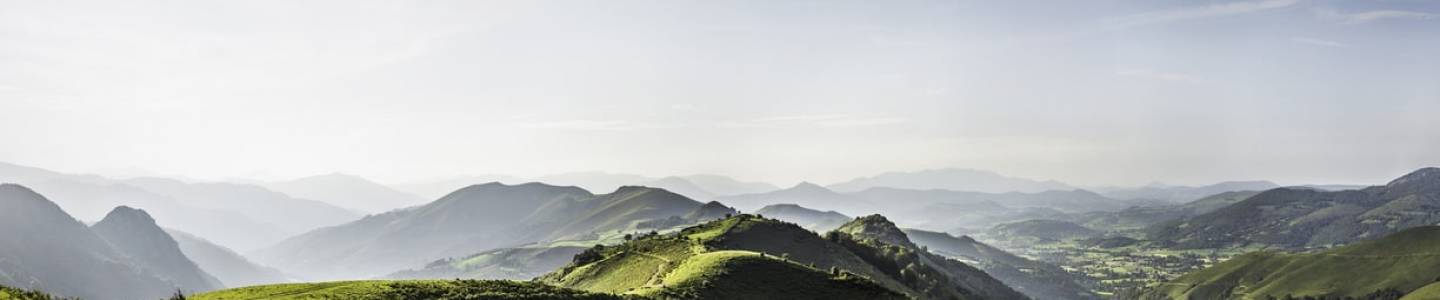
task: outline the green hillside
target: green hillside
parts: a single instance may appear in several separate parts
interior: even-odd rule
[[[1412,298],[1431,299],[1415,295],[1435,295],[1440,289],[1434,286],[1440,277],[1440,227],[1429,226],[1410,229],[1379,239],[1315,253],[1293,254],[1262,252],[1247,254],[1205,269],[1191,273],[1153,288],[1140,295],[1140,299],[1265,299],[1269,297],[1297,296],[1356,297],[1361,299],[1393,292],[1410,293]]]
[[[598,246],[576,256],[573,263],[557,271],[538,278],[540,282],[589,291],[693,299],[900,299],[913,292],[844,248],[796,225],[749,215],[740,215],[687,228],[676,234],[643,236],[616,246]]]
[[[419,281],[351,281],[265,285],[224,290],[189,296],[193,300],[326,299],[380,300],[437,299],[570,299],[598,300],[623,299],[619,296],[587,292],[550,286],[531,282],[496,280],[421,280]]]

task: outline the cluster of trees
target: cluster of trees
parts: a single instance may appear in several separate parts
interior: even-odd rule
[[[56,300],[67,299],[52,296],[43,292],[28,290],[18,289],[4,286],[0,286],[0,299],[34,300]]]
[[[561,288],[538,283],[500,280],[456,280],[441,284],[421,282],[396,282],[391,284],[389,289],[379,295],[378,299],[416,300],[425,299],[445,300],[516,299],[565,299],[588,300],[618,300],[623,298],[616,295],[597,293]]]
[[[1267,300],[1397,300],[1405,296],[1405,292],[1392,288],[1377,290],[1368,294],[1359,297],[1349,296],[1295,296],[1287,294],[1281,297],[1267,296]]]
[[[846,233],[833,231],[826,234],[825,238],[840,245],[875,267],[887,276],[895,279],[910,288],[933,299],[945,299],[957,294],[966,294],[970,291],[952,289],[948,283],[949,277],[938,271],[919,262],[921,253],[905,247],[885,244],[877,241],[857,239]]]

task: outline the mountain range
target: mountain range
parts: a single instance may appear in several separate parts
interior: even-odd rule
[[[1326,191],[1309,188],[1279,188],[1265,191],[1211,212],[1180,220],[1154,225],[1145,230],[1151,240],[1167,242],[1181,248],[1213,248],[1252,245],[1262,245],[1289,248],[1322,247],[1376,238],[1411,227],[1440,224],[1440,168],[1424,168],[1398,178],[1382,186],[1374,186],[1358,190]]]
[[[126,207],[118,207],[93,226],[87,226],[72,217],[53,202],[25,187],[13,184],[0,184],[0,235],[0,285],[38,290],[62,296],[90,299],[151,299],[165,297],[177,291],[200,292],[221,288],[219,282],[200,269],[181,252],[177,244],[143,211]]]
[[[1031,219],[1060,218],[1068,214],[1104,211],[1116,211],[1130,207],[1133,203],[1108,198],[1086,190],[1048,191],[1033,193],[990,193],[944,190],[917,190],[881,187],[848,193],[837,192],[815,184],[802,183],[790,188],[766,193],[718,197],[716,200],[744,211],[750,211],[776,204],[793,204],[813,209],[831,211],[849,215],[882,214],[899,221],[903,226],[949,232],[983,230],[998,224]]]
[[[337,173],[313,176],[284,181],[261,183],[266,188],[298,198],[315,200],[369,214],[380,213],[401,208],[425,203],[428,199],[412,194],[398,191],[387,186],[356,176]]]
[[[1117,199],[1144,199],[1157,200],[1163,203],[1182,203],[1225,192],[1244,191],[1262,191],[1280,187],[1280,185],[1267,181],[1228,181],[1202,186],[1172,186],[1160,184],[1153,184],[1145,186],[1132,188],[1108,188],[1096,189],[1103,195]]]
[[[619,188],[613,193],[596,195],[578,187],[563,187],[537,183],[514,185],[490,183],[463,188],[428,204],[369,216],[350,223],[320,229],[290,238],[274,246],[254,253],[257,260],[266,264],[286,266],[286,271],[311,279],[369,278],[422,265],[440,259],[464,256],[487,250],[545,241],[568,240],[592,240],[604,235],[660,229],[659,225],[672,218],[714,215],[717,208],[662,189],[629,186]]]
[[[143,208],[165,227],[205,236],[215,243],[233,249],[248,250],[263,247],[295,234],[320,227],[342,223],[359,218],[359,213],[317,201],[296,198],[249,184],[219,183],[189,183],[176,180],[156,178],[143,178],[119,180],[90,175],[75,175],[10,164],[0,163],[0,182],[18,183],[43,194],[80,220],[98,221],[114,207],[127,206]]]
[[[770,183],[743,181],[720,175],[702,174],[682,176],[652,177],[632,174],[599,172],[573,172],[533,177],[523,177],[503,175],[490,175],[464,176],[445,179],[396,185],[396,187],[415,194],[432,198],[437,198],[457,189],[479,182],[497,182],[514,184],[529,182],[540,182],[560,186],[576,186],[591,191],[612,191],[623,186],[643,186],[661,188],[699,200],[708,200],[717,196],[757,193],[772,191],[780,189]]]
[[[868,177],[858,178],[827,186],[831,189],[843,192],[856,192],[878,187],[921,190],[930,190],[935,189],[989,193],[1005,193],[1012,192],[1031,193],[1055,190],[1073,190],[1077,188],[1057,181],[1042,181],[1004,176],[994,172],[969,169],[946,168],[907,172],[890,172]]]

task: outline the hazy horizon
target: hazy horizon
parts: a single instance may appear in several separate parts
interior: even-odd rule
[[[1440,16],[1440,1],[1261,0],[1176,2],[1130,1],[1044,3],[1021,1],[811,2],[533,2],[515,3],[340,1],[292,2],[50,2],[0,1],[0,140],[0,161],[61,171],[116,176],[155,175],[214,180],[241,178],[271,180],[341,172],[392,184],[466,175],[501,174],[529,177],[567,172],[598,171],[654,176],[716,174],[786,186],[802,181],[828,184],[879,173],[944,168],[984,169],[1013,177],[1059,181],[1079,186],[1166,184],[1198,185],[1230,180],[1268,180],[1283,184],[1380,184],[1418,168],[1440,164]]]

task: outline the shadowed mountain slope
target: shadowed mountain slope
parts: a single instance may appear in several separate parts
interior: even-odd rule
[[[1058,266],[1043,262],[1027,259],[977,241],[967,236],[957,237],[941,232],[908,229],[904,231],[911,241],[932,253],[961,260],[978,268],[1018,291],[1034,299],[1062,300],[1069,299],[1101,299],[1082,284],[1085,279],[1067,272]]]
[[[145,269],[167,281],[173,283],[181,290],[191,293],[220,289],[224,287],[216,278],[202,270],[181,251],[177,242],[155,223],[154,219],[145,211],[128,207],[122,206],[116,208],[102,220],[90,227],[96,234],[111,245],[123,255],[127,256],[138,267]]]
[[[27,188],[12,184],[0,184],[0,285],[37,290],[61,296],[91,299],[150,299],[168,296],[181,286],[162,279],[174,277],[159,275],[133,261],[126,255],[117,250],[88,227],[76,220],[51,201]],[[107,227],[121,229],[117,219]]]
[[[1334,245],[1375,238],[1407,228],[1427,225],[1440,224],[1440,168],[1424,168],[1394,180],[1387,185],[1371,187],[1359,190],[1325,191],[1306,188],[1279,188],[1266,191],[1212,212],[1186,219],[1159,224],[1147,228],[1149,239],[1172,243],[1181,248],[1213,248],[1256,244],[1295,248]]]
[[[444,258],[468,256],[487,250],[545,241],[568,239],[587,239],[603,233],[640,230],[641,225],[673,217],[680,218],[697,211],[704,204],[661,189],[638,187],[623,187],[610,194],[595,195],[577,187],[562,187],[536,183],[513,185],[490,183],[463,188],[429,204],[370,216],[355,222],[313,231],[290,239],[256,254],[254,258],[267,264],[287,266],[287,271],[303,276],[320,279],[368,278],[422,265]]]
[[[165,231],[177,242],[181,251],[205,272],[214,276],[226,287],[236,287],[290,282],[289,278],[280,271],[274,268],[257,264],[230,249],[217,245],[195,235],[173,230]]]

